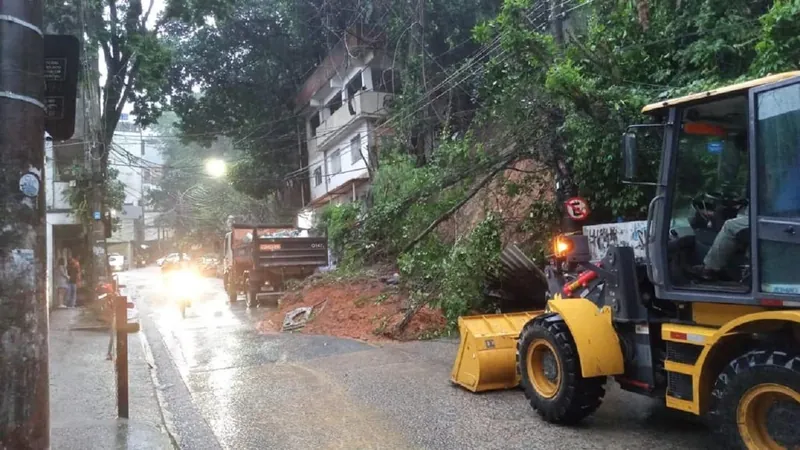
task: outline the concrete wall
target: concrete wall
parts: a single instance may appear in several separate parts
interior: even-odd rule
[[[45,169],[44,184],[46,209],[49,211],[54,210],[65,211],[71,208],[67,195],[67,191],[70,183],[67,181],[56,181],[56,164],[54,152],[54,145],[52,141],[45,139]],[[80,145],[82,149],[82,143],[76,143]]]

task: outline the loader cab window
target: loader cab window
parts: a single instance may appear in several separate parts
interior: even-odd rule
[[[747,292],[750,283],[746,279],[749,266],[749,242],[746,231],[749,227],[748,210],[749,162],[747,148],[747,96],[741,96],[684,108],[681,112],[681,125],[678,135],[676,165],[674,169],[674,187],[670,209],[670,233],[668,247],[669,273],[672,284],[678,288],[697,289],[710,284],[716,289],[723,285],[734,291]],[[707,276],[703,266],[709,261],[720,270],[708,271],[714,276]],[[724,234],[722,250],[714,244],[719,234]],[[736,220],[726,225],[731,218]]]
[[[771,294],[800,295],[800,281],[797,276],[800,265],[800,84],[795,83],[758,93],[755,98],[756,112],[755,132],[757,188],[758,236],[758,283],[760,291]]]

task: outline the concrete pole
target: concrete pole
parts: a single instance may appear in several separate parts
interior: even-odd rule
[[[49,426],[48,314],[45,291],[45,268],[46,252],[44,172],[44,106],[42,0],[0,1],[0,199],[0,317],[0,449],[49,449]]]

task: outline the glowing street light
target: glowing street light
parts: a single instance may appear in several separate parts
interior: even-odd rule
[[[205,161],[205,167],[207,174],[214,178],[221,178],[225,176],[227,171],[226,161],[218,158],[211,158]]]

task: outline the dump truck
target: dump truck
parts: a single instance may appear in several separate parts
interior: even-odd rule
[[[520,386],[535,411],[546,421],[572,425],[590,415],[601,405],[607,380],[612,377],[624,390],[660,399],[670,408],[707,418],[721,448],[762,450],[800,447],[800,317],[800,72],[788,72],[644,106],[643,113],[653,117],[650,123],[630,126],[622,138],[624,180],[655,192],[648,205],[646,221],[585,226],[582,234],[556,236],[546,274],[550,299],[542,311],[459,318],[461,343],[451,376],[452,381],[474,392]],[[643,176],[645,135],[657,135],[660,165],[649,180]]]
[[[257,306],[261,298],[270,296],[277,297],[283,294],[287,281],[303,279],[312,274],[317,268],[328,265],[327,237],[308,237],[308,231],[297,229],[293,225],[241,224],[233,223],[225,237],[223,245],[225,254],[224,261],[223,281],[230,303],[236,302],[240,293],[245,293],[247,307]]]

